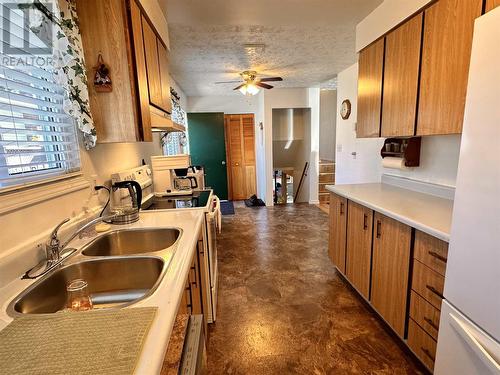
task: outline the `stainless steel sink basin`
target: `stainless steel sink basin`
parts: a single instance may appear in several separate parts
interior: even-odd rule
[[[83,261],[65,266],[52,273],[35,283],[18,296],[9,306],[11,314],[29,314],[52,313],[62,310],[66,307],[66,287],[69,282],[78,278],[84,278],[88,283],[89,291],[95,308],[116,307],[121,307],[144,298],[155,288],[161,279],[164,263],[161,258],[151,257],[129,257],[125,258],[113,258]]]
[[[83,248],[82,254],[88,256],[118,256],[149,253],[160,251],[172,246],[178,239],[180,235],[180,230],[173,228],[167,228],[153,229],[144,229],[118,230],[107,233],[95,239]]]

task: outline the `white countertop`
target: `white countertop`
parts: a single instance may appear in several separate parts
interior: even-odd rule
[[[120,225],[112,229],[177,227],[183,231],[178,243],[172,247],[170,252],[167,256],[168,268],[161,282],[155,291],[150,296],[129,307],[136,307],[157,306],[158,310],[143,347],[136,369],[135,374],[159,374],[162,367],[164,355],[167,348],[179,305],[185,288],[185,280],[191,266],[191,260],[196,248],[198,237],[204,218],[204,210],[160,210],[156,211],[141,211],[139,221],[129,225]],[[0,290],[0,330],[13,319],[6,312],[9,302],[36,280],[23,280],[17,278]],[[71,247],[80,248],[85,244],[92,240],[91,238],[72,240]]]
[[[330,191],[362,205],[370,208],[378,212],[440,239],[449,242],[452,216],[453,200],[450,200],[427,194],[382,183],[371,183],[369,184],[333,185],[327,185],[326,188]]]

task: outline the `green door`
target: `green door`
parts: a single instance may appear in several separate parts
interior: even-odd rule
[[[205,169],[205,180],[206,186],[212,188],[217,196],[223,200],[227,200],[228,196],[225,143],[224,126],[224,113],[188,113],[189,146],[192,165],[203,165]]]

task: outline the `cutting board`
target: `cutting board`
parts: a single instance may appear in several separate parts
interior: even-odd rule
[[[156,306],[115,310],[94,310],[86,312],[61,312],[54,314],[31,315],[16,319],[0,332],[0,374],[49,374],[53,375],[82,374],[105,374],[110,375],[133,374],[146,337],[157,310]]]

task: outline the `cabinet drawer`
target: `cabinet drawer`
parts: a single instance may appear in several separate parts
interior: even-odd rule
[[[410,311],[410,317],[431,336],[436,340],[438,336],[439,323],[440,319],[440,311],[432,305],[423,299],[423,298],[413,291],[411,292]]]
[[[448,251],[448,243],[445,242],[420,231],[416,231],[414,253],[414,258],[418,260],[436,272],[444,276],[445,274]]]
[[[434,367],[436,349],[437,345],[436,341],[430,336],[414,321],[411,319],[409,320],[408,335],[408,345],[421,361],[432,371]]]
[[[414,263],[413,268],[412,289],[435,307],[440,310],[443,296],[444,282],[444,277],[426,266],[417,260],[415,260]]]

